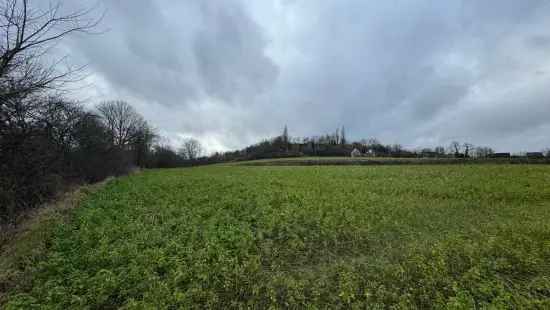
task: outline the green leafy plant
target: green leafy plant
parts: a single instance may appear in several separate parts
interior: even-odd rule
[[[48,254],[34,272],[32,284],[11,293],[6,308],[123,308],[127,309],[208,307],[215,308],[428,308],[468,309],[473,308],[550,308],[550,206],[549,167],[508,165],[396,166],[253,167],[224,165],[186,169],[154,170],[114,180],[101,190],[90,195],[75,212],[73,221],[57,227]]]

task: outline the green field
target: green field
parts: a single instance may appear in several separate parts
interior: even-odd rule
[[[209,307],[214,308],[353,308],[457,308],[550,308],[550,166],[538,165],[488,165],[254,167],[225,165],[169,170],[153,170],[111,181],[103,189],[91,194],[74,213],[72,221],[59,226],[49,245],[48,254],[34,269],[31,282],[12,291],[6,308],[105,309],[123,307],[128,309]]]

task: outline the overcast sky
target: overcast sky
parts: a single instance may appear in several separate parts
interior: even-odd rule
[[[280,133],[286,123],[292,136],[309,136],[331,132],[344,124],[349,139],[377,138],[384,143],[399,143],[409,147],[447,145],[453,140],[493,146],[497,151],[536,151],[550,146],[550,1],[524,0],[409,1],[233,0],[158,1],[142,0],[103,0],[98,3],[106,15],[100,27],[106,32],[101,35],[71,37],[61,45],[76,63],[87,63],[89,72],[88,87],[73,94],[91,106],[103,100],[122,99],[131,103],[163,134],[175,141],[180,137],[197,137],[209,151],[236,149]],[[91,6],[96,0],[67,1],[67,6]]]

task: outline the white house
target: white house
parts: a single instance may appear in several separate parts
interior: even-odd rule
[[[351,157],[361,157],[362,155],[362,153],[356,148],[354,148],[351,152]]]

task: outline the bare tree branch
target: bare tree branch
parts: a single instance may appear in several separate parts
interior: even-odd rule
[[[181,147],[178,151],[179,155],[189,160],[194,160],[201,156],[203,153],[203,148],[199,141],[195,139],[191,138],[190,138],[183,140],[183,144]]]
[[[135,142],[135,141],[147,125],[141,115],[130,105],[124,101],[109,101],[101,103],[96,107],[103,119],[104,124],[108,129],[111,136],[113,145],[120,147],[124,147]]]
[[[62,7],[60,1],[42,11],[31,9],[28,4],[29,0],[4,0],[0,8],[0,30],[4,39],[0,43],[0,96],[6,97],[20,94],[26,92],[59,88],[68,83],[83,70],[83,67],[75,67],[60,68],[59,64],[67,60],[64,56],[49,64],[44,63],[44,56],[50,53],[52,47],[65,37],[74,33],[91,33],[101,20],[103,15],[98,18],[92,18],[95,9],[91,8],[62,14]]]

